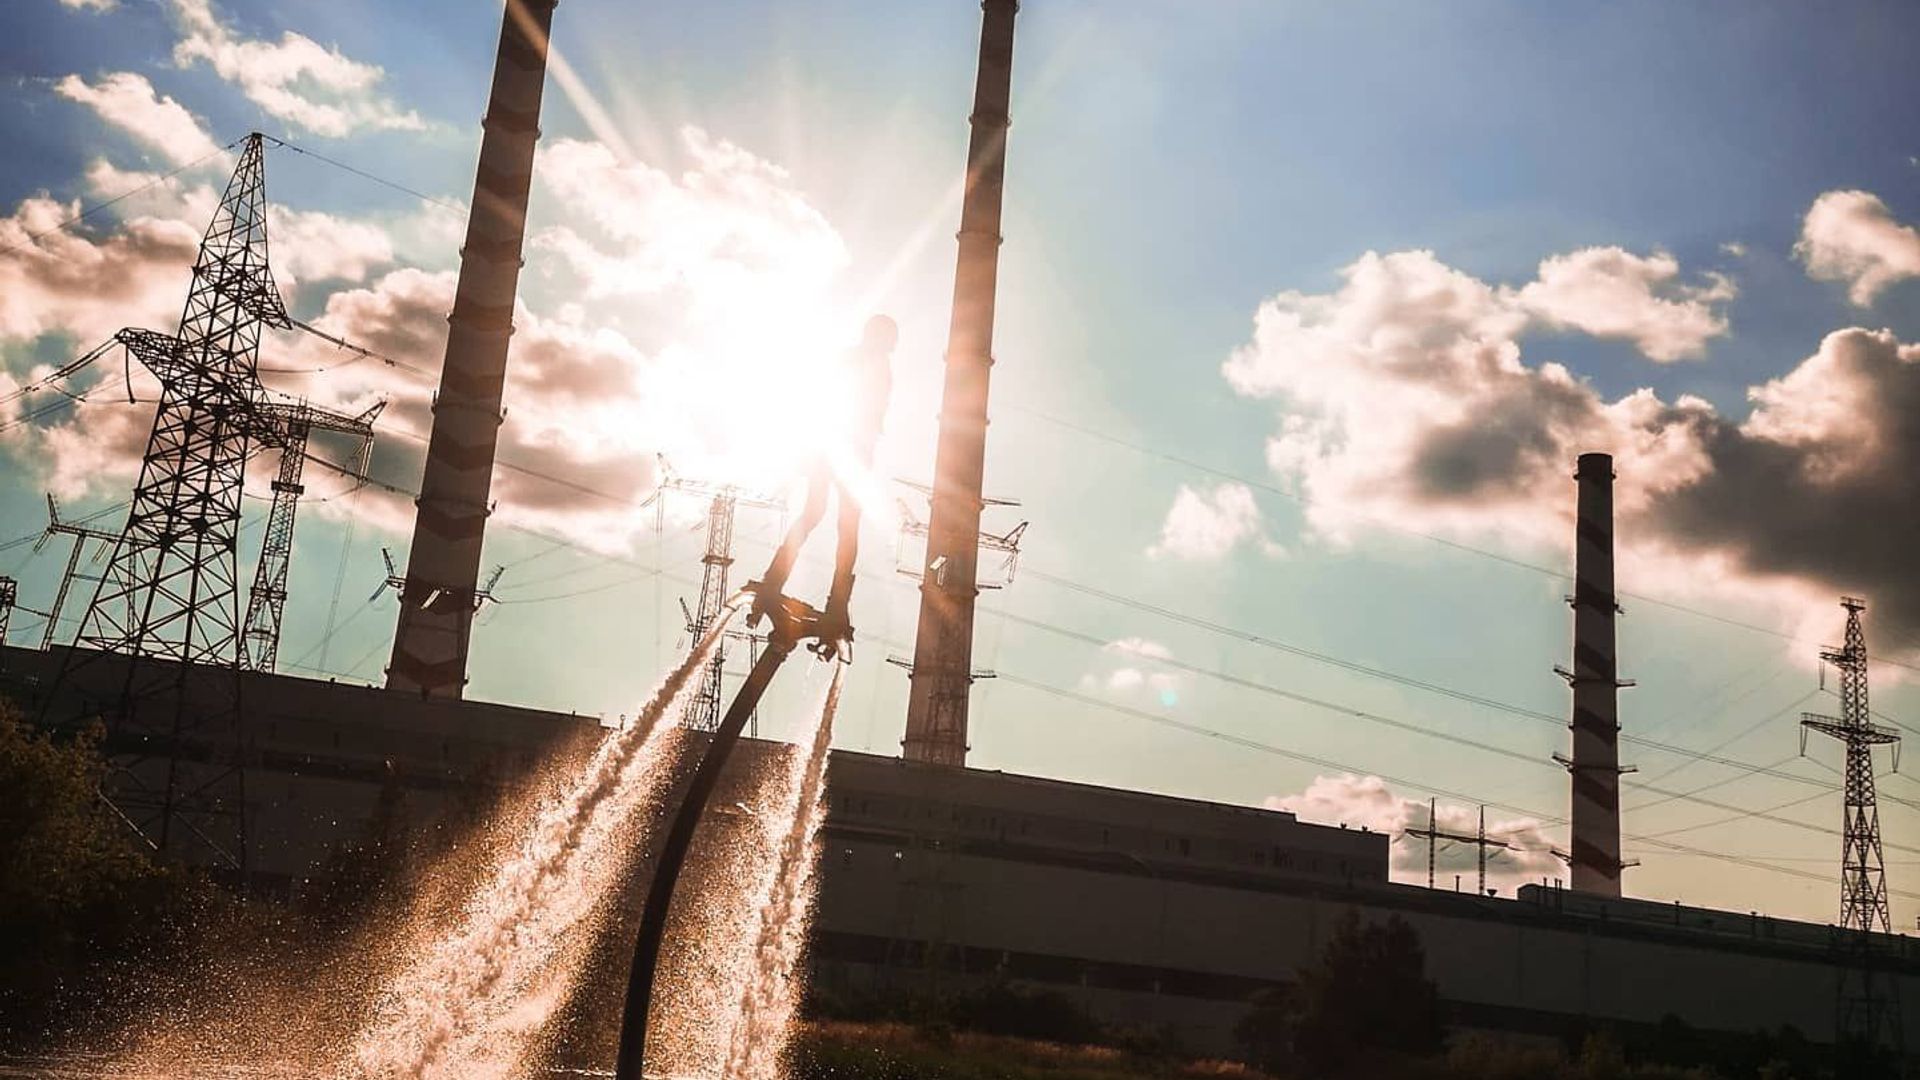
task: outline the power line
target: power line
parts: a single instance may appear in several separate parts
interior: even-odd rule
[[[222,154],[228,153],[246,139],[242,137],[163,174],[158,175],[119,195],[89,207],[51,227],[34,233],[0,251],[0,256],[5,256],[55,233],[64,231],[123,201],[168,181]]]
[[[1015,404],[1006,407],[1074,432],[1174,464],[1246,486],[1306,506],[1306,496],[1277,485],[1105,433],[1079,423]],[[1568,571],[1546,566],[1388,522],[1369,519],[1368,525],[1427,541],[1562,581],[1572,578]],[[1801,644],[1818,643],[1788,632],[1643,594],[1620,590],[1619,596],[1742,629]],[[1918,671],[1920,665],[1882,656],[1873,656],[1873,661]]]
[[[1301,752],[1110,701],[1106,701],[1002,670],[997,679],[1104,711],[1116,713],[1259,752],[1349,774],[1374,776],[1406,789],[1433,794],[1468,803],[1480,803],[1549,824],[1564,824],[1566,819],[1516,805],[1487,801],[1464,793]],[[1823,883],[1830,881],[1829,875],[1773,864],[1762,860],[1689,846],[1657,837],[1623,834],[1623,838],[1678,854],[1706,858]],[[1920,899],[1920,893],[1890,890],[1903,898]]]
[[[430,195],[413,188],[388,179],[283,139],[271,136],[262,136],[274,145],[317,160],[379,185],[410,195],[428,204],[465,216],[467,208],[456,203]]]
[[[1029,575],[1092,596],[1181,623],[1331,665],[1360,674],[1432,692],[1461,701],[1559,727],[1565,723],[1561,717],[1288,644],[1261,635],[1070,581],[1043,571],[1029,570]],[[1355,709],[1170,658],[1155,657],[1157,663],[1257,691],[1340,712],[1542,765],[1543,761],[1499,747]],[[1626,741],[1663,752],[1798,783],[1819,786],[1824,793],[1838,790],[1833,785],[1768,766],[1762,766],[1638,737],[1622,736]],[[1071,631],[995,608],[986,609],[1003,618],[1064,635],[1087,644],[1104,647],[1108,642],[1091,635]],[[1641,784],[1628,785],[1677,798],[1687,798]],[[1908,802],[1909,807],[1920,809],[1920,802]]]
[[[1221,479],[1227,479],[1305,506],[1305,496],[1277,485],[1101,431],[1087,425],[1015,403],[1002,406],[1076,433]],[[1570,572],[1388,522],[1370,521],[1372,525],[1559,580],[1571,580]],[[1783,631],[1644,594],[1620,591],[1622,597],[1791,642],[1809,644],[1811,640]],[[282,139],[267,136],[271,142],[442,208],[465,213],[465,208]],[[415,366],[355,345],[304,324],[296,323],[297,327],[428,379],[433,376]],[[582,493],[620,503],[634,501],[508,463],[496,464],[565,486]],[[1878,656],[1872,660],[1920,672],[1920,665]],[[417,441],[425,441],[423,436],[401,433]]]

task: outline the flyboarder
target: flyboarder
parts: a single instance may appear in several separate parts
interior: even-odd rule
[[[837,498],[837,541],[835,569],[821,623],[821,643],[828,653],[836,651],[833,644],[851,641],[849,606],[858,547],[861,505],[842,470],[870,468],[887,409],[891,386],[890,364],[899,329],[890,317],[876,314],[866,324],[860,344],[846,356],[847,391],[851,396],[844,426],[823,433],[807,464],[807,491],[804,506],[763,576],[746,587],[755,595],[747,622],[753,627],[775,610],[804,543],[825,516],[829,494]]]

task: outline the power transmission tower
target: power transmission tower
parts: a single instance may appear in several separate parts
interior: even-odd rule
[[[744,493],[734,485],[714,484],[679,476],[662,457],[662,480],[652,499],[656,505],[656,526],[664,528],[665,494],[673,491],[709,498],[701,590],[696,606],[690,610],[683,599],[681,606],[692,645],[697,645],[719,618],[729,598],[729,582],[736,515],[739,505],[784,511],[783,503]],[[725,705],[723,683],[728,641],[722,640],[715,649],[696,692],[688,700],[681,720],[687,727],[703,731],[717,731]],[[725,638],[747,642],[751,651],[756,647],[760,636],[742,631],[730,631]]]
[[[1485,829],[1485,806],[1480,807],[1478,832],[1471,835],[1442,830],[1437,828],[1437,798],[1430,798],[1428,825],[1425,829],[1408,828],[1403,832],[1406,836],[1427,839],[1428,845],[1427,888],[1435,888],[1437,843],[1441,840],[1475,845],[1478,850],[1478,894],[1484,896],[1486,892],[1486,862],[1488,848],[1504,849],[1510,846],[1507,842],[1489,838]]]
[[[1839,1035],[1876,1047],[1889,1034],[1897,1048],[1901,1041],[1896,982],[1878,970],[1871,934],[1892,932],[1881,840],[1872,751],[1875,746],[1893,745],[1893,768],[1898,769],[1899,732],[1871,721],[1868,693],[1868,655],[1861,618],[1865,601],[1844,596],[1840,603],[1848,613],[1843,646],[1821,650],[1821,660],[1834,666],[1840,675],[1841,717],[1804,713],[1801,723],[1802,753],[1810,731],[1834,737],[1845,747],[1846,761],[1843,792],[1843,856],[1841,868],[1841,926],[1857,932],[1854,957],[1840,986]]]
[[[12,577],[0,576],[0,647],[5,647],[11,616],[17,602],[17,582]]]
[[[59,581],[54,600],[44,628],[41,646],[43,650],[50,649],[54,643],[56,634],[73,581],[78,577],[78,564],[89,540],[99,541],[101,545],[96,551],[96,561],[112,549],[112,545],[120,539],[119,533],[61,521],[57,503],[52,493],[46,495],[50,522],[32,549],[37,553],[56,535],[70,535],[75,539]]]
[[[965,741],[966,690],[974,682],[996,678],[992,669],[970,668],[963,683],[937,679],[930,693],[928,716],[958,718],[957,724],[933,723],[917,727],[910,721],[902,752],[911,760],[934,760],[949,764],[963,764],[967,745]],[[954,563],[947,554],[933,553],[931,512],[924,521],[905,499],[897,500],[901,523],[896,555],[896,571],[921,583],[924,598],[929,583],[945,590]],[[1001,534],[980,529],[975,535],[976,544],[967,571],[973,578],[973,593],[1010,587],[1016,576],[1021,543],[1030,522],[1024,520]],[[982,497],[981,509],[1019,507],[1016,499]],[[916,659],[890,655],[887,662],[906,671],[911,679],[916,670]],[[935,488],[900,478],[898,482],[933,501]],[[999,557],[999,566],[982,578],[980,567],[982,559]]]
[[[281,457],[264,539],[243,625],[241,663],[250,670],[274,672],[285,607],[293,535],[299,497],[304,493],[302,478],[309,437],[314,430],[352,435],[356,440],[351,469],[355,477],[365,476],[369,465],[373,439],[372,423],[386,404],[381,402],[353,417],[301,402],[263,404],[260,411],[277,425]]]
[[[110,667],[118,674],[119,693],[102,708],[83,701],[79,715],[105,713],[113,769],[104,793],[129,823],[163,851],[193,839],[208,849],[214,862],[246,876],[246,834],[244,799],[245,732],[240,709],[237,547],[245,465],[254,443],[281,445],[283,430],[265,408],[256,370],[263,329],[290,325],[269,267],[262,135],[250,135],[200,247],[177,335],[127,328],[114,337],[155,375],[162,389],[127,520],[56,683],[65,687],[79,665]],[[100,692],[109,678],[72,679],[70,688],[83,696]]]

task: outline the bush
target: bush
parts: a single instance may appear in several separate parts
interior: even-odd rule
[[[1338,925],[1316,964],[1303,970],[1290,989],[1261,991],[1235,1031],[1258,1065],[1272,1070],[1303,1066],[1319,1074],[1339,1071],[1369,1051],[1405,1056],[1431,1055],[1440,1049],[1443,1037],[1436,986],[1425,975],[1424,951],[1414,928],[1398,915],[1378,924],[1364,924],[1352,910]]]
[[[0,843],[0,956],[0,1044],[29,1049],[72,1031],[82,1016],[91,1024],[110,1023],[128,1010],[154,972],[183,950],[195,924],[222,900],[201,877],[154,860],[98,796],[106,765],[99,751],[102,734],[98,726],[60,741],[32,730],[9,702],[0,702]]]

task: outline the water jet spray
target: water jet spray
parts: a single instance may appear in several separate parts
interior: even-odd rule
[[[720,775],[745,726],[783,663],[802,641],[812,641],[808,648],[823,660],[846,659],[852,631],[841,619],[830,619],[806,603],[767,590],[756,598],[756,607],[772,622],[766,649],[754,665],[728,709],[696,771],[658,855],[636,939],[623,1013],[614,1080],[643,1080],[647,1025],[659,955],[674,892],[695,832]],[[758,582],[747,587],[759,593]]]

